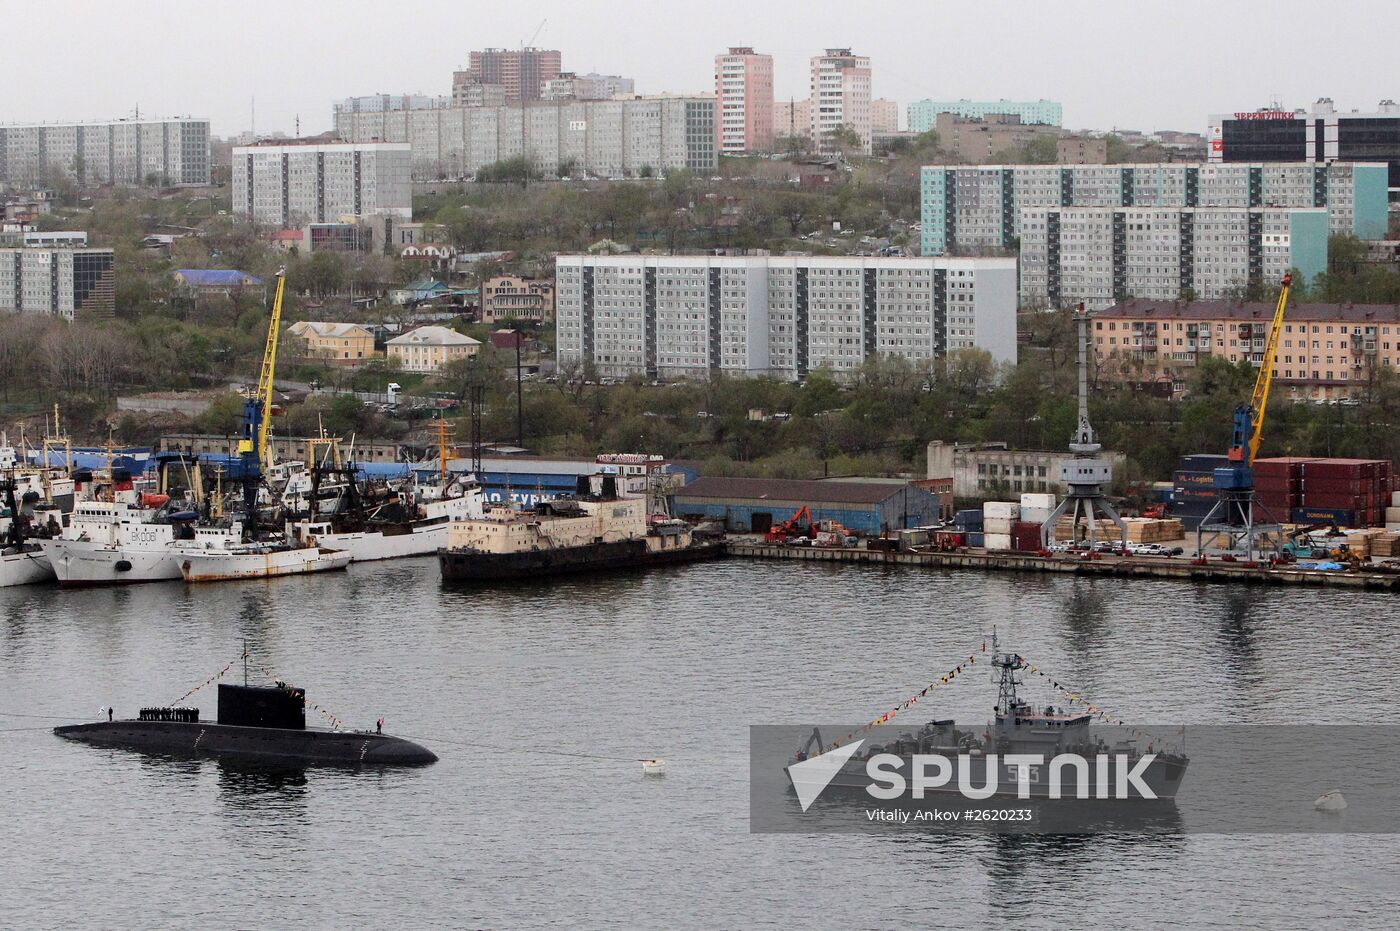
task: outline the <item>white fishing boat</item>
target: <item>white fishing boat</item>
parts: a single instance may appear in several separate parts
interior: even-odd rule
[[[407,494],[407,500],[369,508],[360,516],[352,510],[332,519],[308,518],[288,523],[288,537],[304,544],[349,552],[353,560],[359,562],[418,556],[431,555],[447,545],[449,528],[453,522],[480,518],[485,514],[481,490],[474,482],[463,482],[456,487],[454,497],[441,497],[423,500],[415,492]]]
[[[55,575],[44,557],[41,549],[36,543],[25,543],[18,547],[6,547],[0,554],[0,587],[5,587],[39,583],[52,580]]]
[[[186,582],[205,582],[271,578],[346,569],[351,560],[351,553],[316,546],[292,547],[282,545],[250,544],[223,551],[189,552],[182,555],[179,564],[181,574]]]
[[[62,587],[129,584],[181,579],[180,558],[189,553],[225,551],[242,543],[242,524],[236,520],[221,526],[197,526],[194,513],[170,513],[163,509],[148,509],[126,502],[89,501],[79,504],[61,538],[37,541],[45,562]]]

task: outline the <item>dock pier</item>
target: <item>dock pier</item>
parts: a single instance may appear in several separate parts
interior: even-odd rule
[[[803,547],[731,541],[726,548],[729,555],[742,558],[778,559],[992,571],[1037,572],[1124,578],[1158,578],[1230,583],[1332,587],[1400,592],[1400,573],[1373,571],[1327,571],[1284,567],[1250,566],[1214,561],[1199,566],[1182,557],[1105,557],[1096,559],[1062,556],[1047,557],[1026,553],[963,551],[954,552],[886,551],[849,547]]]

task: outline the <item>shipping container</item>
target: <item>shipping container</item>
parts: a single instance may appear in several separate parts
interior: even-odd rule
[[[1187,470],[1177,470],[1173,475],[1173,481],[1177,486],[1188,485],[1195,485],[1214,486],[1214,470],[1205,471]]]
[[[962,528],[980,530],[982,526],[983,516],[981,509],[970,509],[956,512],[953,522],[955,526]]]
[[[988,501],[984,503],[982,510],[984,519],[999,519],[1014,520],[1019,517],[1019,502]]]
[[[1042,524],[1049,520],[1054,512],[1054,508],[1022,508],[1020,518],[1023,522]]]
[[[1020,498],[1020,508],[1023,513],[1029,509],[1047,509],[1052,511],[1058,504],[1056,495],[1051,493],[1023,493]]]
[[[1011,534],[989,533],[984,534],[985,548],[990,551],[1009,551],[1013,549]]]
[[[934,539],[935,544],[942,548],[954,548],[966,545],[966,536],[961,532],[941,530],[935,532]]]
[[[1396,522],[1400,522],[1400,505],[1385,508],[1384,519],[1387,524]]]
[[[1334,524],[1340,526],[1356,526],[1358,516],[1355,510],[1342,508],[1301,507],[1294,510],[1291,514],[1292,523],[1311,525]]]
[[[1228,456],[1223,454],[1195,454],[1184,456],[1181,461],[1181,468],[1185,470],[1198,471],[1210,471],[1217,467],[1228,463]]]
[[[984,534],[980,532],[971,532],[966,535],[967,539],[967,545],[971,547],[984,547]]]

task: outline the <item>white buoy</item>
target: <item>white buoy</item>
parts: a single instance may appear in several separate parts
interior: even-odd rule
[[[1348,806],[1344,797],[1339,790],[1332,790],[1320,796],[1313,805],[1317,811],[1333,813],[1344,811]]]
[[[643,775],[664,775],[666,766],[665,760],[658,758],[640,760],[642,767]]]

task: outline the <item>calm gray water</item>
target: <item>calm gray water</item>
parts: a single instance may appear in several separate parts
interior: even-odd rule
[[[1147,723],[1365,723],[1392,712],[1397,601],[1378,595],[735,561],[623,576],[478,591],[444,590],[432,559],[352,566],[346,575],[185,588],[179,583],[77,593],[35,588],[0,590],[0,768],[5,806],[0,859],[0,925],[7,927],[520,927],[1023,926],[1120,927],[1215,924],[1298,927],[1317,923],[1394,926],[1400,840],[1386,836],[989,837],[748,834],[748,724],[865,720],[914,693],[980,645],[994,623],[1010,646],[1130,720]],[[245,637],[256,657],[348,722],[418,737],[443,759],[425,770],[365,773],[320,768],[290,775],[96,749],[54,738],[41,714],[91,719],[104,703],[132,715],[140,705],[170,702],[236,656]],[[982,673],[963,678],[928,714],[984,721],[995,692]],[[635,759],[659,754],[670,761],[665,778],[643,778]],[[190,701],[212,715],[215,696],[207,689]]]

